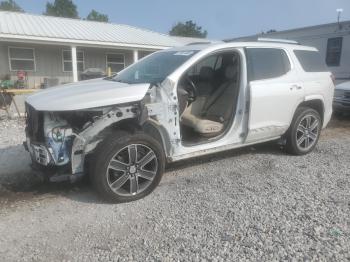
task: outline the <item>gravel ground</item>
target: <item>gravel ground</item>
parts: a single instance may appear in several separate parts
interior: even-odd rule
[[[160,185],[153,194],[137,202],[117,205],[105,204],[97,198],[88,183],[70,184],[46,184],[29,169],[29,156],[21,146],[24,136],[22,123],[15,120],[0,120],[0,256],[2,261],[184,261],[192,260],[233,261],[257,260],[350,261],[350,118],[332,120],[330,127],[324,131],[316,150],[307,156],[295,157],[284,154],[276,144],[270,144],[231,151],[213,156],[171,165],[168,169]]]

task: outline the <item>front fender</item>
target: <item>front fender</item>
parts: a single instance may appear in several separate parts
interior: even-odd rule
[[[108,127],[116,123],[126,119],[137,118],[137,113],[134,106],[126,106],[124,107],[118,107],[112,110],[89,125],[83,131],[78,134],[74,134],[75,138],[73,142],[71,156],[71,161],[72,173],[74,174],[83,172],[85,156],[90,152],[94,150],[97,145],[99,141],[96,139],[99,133]]]

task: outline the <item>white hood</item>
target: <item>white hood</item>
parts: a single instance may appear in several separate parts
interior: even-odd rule
[[[37,110],[42,111],[66,111],[86,109],[132,102],[142,100],[149,88],[150,84],[135,84],[131,85],[123,83],[100,79],[99,79],[85,81],[59,86],[41,91],[28,97],[25,101]]]
[[[345,82],[340,84],[336,86],[336,90],[341,90],[350,91],[350,80],[349,82]]]

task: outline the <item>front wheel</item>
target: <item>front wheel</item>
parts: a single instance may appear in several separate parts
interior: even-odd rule
[[[298,155],[303,155],[308,153],[312,151],[315,147],[319,139],[320,134],[322,126],[322,123],[320,115],[317,111],[311,108],[303,107],[299,107],[296,112],[289,130],[286,135],[287,140],[286,147],[287,152],[291,154]]]
[[[105,139],[98,147],[95,153],[95,157],[93,163],[91,176],[93,184],[96,188],[99,194],[105,199],[109,201],[118,203],[123,202],[130,202],[144,197],[152,192],[160,182],[163,173],[165,164],[165,157],[161,145],[153,138],[143,133],[130,134],[120,131]]]

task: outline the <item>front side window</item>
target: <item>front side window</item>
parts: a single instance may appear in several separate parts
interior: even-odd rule
[[[10,70],[13,71],[17,71],[21,70],[26,71],[34,71],[36,70],[35,65],[35,56],[34,49],[30,48],[9,47],[8,51],[9,55]]]
[[[72,54],[70,50],[63,50],[62,56],[63,58],[63,72],[72,72]],[[82,51],[77,51],[77,67],[79,72],[85,71],[84,70],[84,52]]]
[[[343,39],[342,37],[339,37],[335,38],[329,38],[328,41],[327,45],[326,64],[329,66],[340,66],[341,55],[342,49],[342,43]]]
[[[214,71],[221,67],[222,61],[222,55],[213,55],[204,59],[193,66],[188,73],[189,76],[198,76],[200,73],[202,68],[205,67],[210,68]]]
[[[289,59],[286,53],[282,49],[268,48],[247,48],[247,52],[248,70],[250,82],[251,81],[267,79],[276,78],[284,75],[290,71],[291,67]]]
[[[112,73],[117,73],[125,68],[125,59],[124,54],[122,54],[110,53],[106,55],[107,70],[109,68],[110,68]]]
[[[190,58],[198,51],[187,50],[185,51],[163,51],[154,53],[148,56],[119,73],[110,80],[132,84],[139,83],[158,83],[162,82],[165,78],[176,70],[180,66],[184,63]]]

